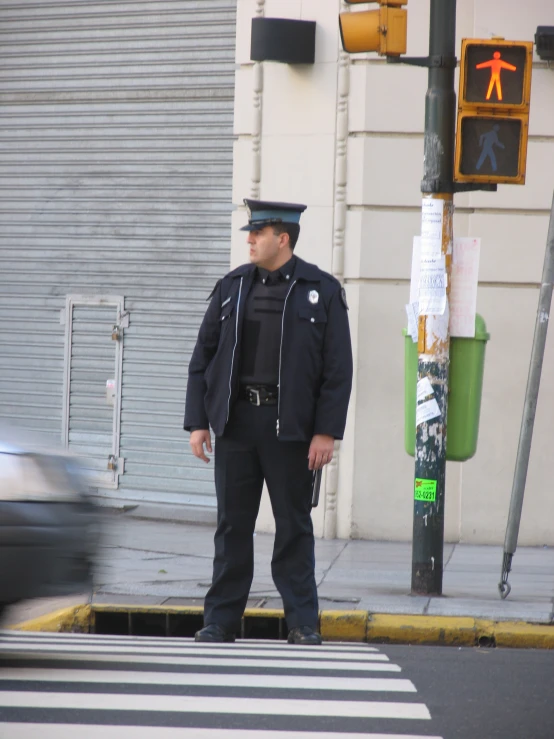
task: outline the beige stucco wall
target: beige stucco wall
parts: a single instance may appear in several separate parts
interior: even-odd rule
[[[388,65],[374,54],[349,58],[339,52],[337,14],[348,7],[336,0],[238,0],[236,117],[235,128],[234,203],[239,206],[246,195],[308,203],[297,253],[344,279],[349,298],[356,367],[355,384],[346,436],[327,481],[327,494],[313,516],[318,535],[410,540],[412,521],[413,460],[403,451],[403,349],[404,305],[408,298],[412,237],[420,231],[420,182],[422,174],[424,109],[427,75],[424,69]],[[492,335],[487,350],[479,444],[475,458],[463,464],[447,464],[446,539],[500,544],[504,537],[554,181],[554,72],[536,57],[533,78],[526,186],[499,186],[497,193],[456,194],[455,235],[481,237],[481,256],[478,307]],[[552,329],[548,341],[520,537],[520,544],[554,544],[553,448],[554,424],[550,419],[554,406],[554,338]],[[522,39],[533,40],[537,25],[554,25],[554,5],[548,0],[528,0],[524,7],[516,0],[458,0],[457,54],[463,37]],[[269,17],[303,18],[317,21],[316,64],[312,67],[292,67],[275,63],[253,64],[249,58],[251,17],[262,13]],[[418,0],[409,4],[408,55],[427,54],[429,2]],[[245,261],[244,236],[236,228],[246,217],[239,208],[234,215],[232,263]],[[271,516],[265,500],[259,520],[259,529],[271,529]]]

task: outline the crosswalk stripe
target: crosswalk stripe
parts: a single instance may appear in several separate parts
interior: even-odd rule
[[[430,720],[430,714],[425,704],[373,701],[353,701],[289,699],[268,699],[235,697],[231,698],[195,696],[181,696],[149,695],[146,701],[143,696],[105,693],[101,694],[71,693],[0,691],[0,707],[78,710],[149,711],[195,714],[229,714],[275,716],[304,716],[354,718],[377,718]]]
[[[117,644],[124,645],[130,643],[142,645],[159,645],[161,640],[167,646],[179,647],[190,645],[200,646],[205,649],[217,649],[222,647],[217,643],[196,643],[192,638],[176,637],[159,637],[61,633],[53,634],[36,632],[0,631],[0,642],[37,643],[86,643],[103,644],[110,646]],[[313,646],[291,645],[284,641],[275,641],[243,639],[238,639],[233,646],[253,651],[260,648],[277,652],[290,650],[296,653],[301,651],[314,652]],[[378,652],[378,648],[366,644],[342,642],[325,642],[317,647],[318,652],[323,652],[351,654]]]
[[[38,647],[20,650],[4,645],[0,645],[0,653],[18,659],[49,660],[55,659],[69,661],[113,663],[161,665],[179,665],[185,667],[201,666],[205,667],[242,668],[247,669],[255,668],[289,670],[336,671],[363,672],[373,671],[388,672],[400,672],[402,668],[389,662],[369,661],[365,663],[337,661],[285,660],[270,659],[266,660],[243,658],[213,658],[185,656],[184,657],[157,655],[138,655],[134,654],[116,655],[112,653],[96,654],[97,650],[67,651],[63,649],[38,651]]]
[[[205,654],[214,653],[223,648],[236,650],[240,649],[245,654],[254,655],[258,653],[277,656],[311,654],[316,653],[330,659],[336,659],[341,657],[345,659],[371,659],[372,655],[378,654],[377,650],[361,645],[357,648],[340,649],[336,648],[329,648],[324,645],[310,646],[281,644],[278,646],[266,645],[262,647],[250,645],[241,640],[228,645],[200,643],[189,640],[171,640],[161,636],[158,640],[133,641],[131,637],[127,637],[127,641],[113,643],[89,639],[85,636],[79,639],[60,641],[55,640],[17,639],[5,639],[0,636],[0,645],[18,644],[31,646],[38,644],[42,645],[51,644],[63,649],[69,646],[85,646],[104,647],[108,649],[114,649],[134,644],[136,649],[160,647],[192,650],[196,652],[200,649],[205,650]]]
[[[211,660],[207,662],[205,658],[197,659],[190,657],[161,657],[151,656],[147,659],[133,654],[124,657],[107,654],[96,654],[85,652],[80,653],[59,651],[52,654],[43,654],[39,652],[27,652],[23,653],[0,649],[0,654],[8,652],[10,657],[38,660],[52,660],[54,657],[59,660],[75,662],[97,662],[122,664],[175,665],[179,665],[183,667],[238,667],[246,669],[259,668],[266,670],[328,670],[352,672],[400,672],[400,666],[387,662],[370,662],[363,664],[348,662],[311,662],[300,660],[294,662],[274,660],[224,659]]]
[[[97,653],[105,653],[125,655],[138,653],[145,656],[166,655],[184,655],[191,654],[208,657],[211,661],[212,656],[227,656],[232,654],[234,658],[241,657],[264,659],[275,657],[275,652],[266,649],[245,650],[238,646],[232,645],[216,648],[206,648],[194,643],[184,644],[178,647],[167,647],[159,643],[155,646],[150,646],[134,644],[130,646],[111,646],[99,644],[67,643],[62,644],[46,642],[39,645],[42,651],[79,650],[83,652],[90,651]],[[302,651],[303,656],[309,655],[310,660],[325,660],[380,661],[384,662],[388,661],[388,657],[383,654],[369,653],[331,654],[327,652],[319,652],[317,647],[313,647],[311,652]],[[15,646],[22,651],[36,649],[36,642],[20,642],[0,644],[0,652]],[[293,647],[284,654],[280,654],[279,657],[297,660],[298,654]]]
[[[0,667],[0,689],[3,680],[22,681],[65,682],[71,683],[130,684],[236,687],[246,687],[280,689],[396,692],[416,692],[416,688],[410,680],[405,679],[385,678],[335,677],[284,675],[265,675],[196,673],[112,671],[104,670],[33,668],[13,668],[3,671]]]
[[[0,724],[2,728],[2,739],[75,739],[76,735],[80,739],[96,739],[100,736],[104,739],[150,739],[154,736],[158,739],[346,739],[406,739],[443,739],[437,736],[426,736],[410,734],[354,733],[321,732],[257,730],[209,729],[189,727],[180,728],[123,726],[112,726],[57,724],[13,724]]]

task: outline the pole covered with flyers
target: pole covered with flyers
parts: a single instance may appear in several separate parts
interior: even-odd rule
[[[428,86],[425,109],[424,170],[422,185],[421,254],[419,283],[418,364],[412,566],[412,594],[442,594],[448,386],[450,341],[449,328],[449,296],[453,241],[453,178],[456,102],[454,75],[456,65],[455,48],[456,0],[431,0]]]

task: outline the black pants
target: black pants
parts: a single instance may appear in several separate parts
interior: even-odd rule
[[[216,623],[230,631],[237,631],[247,602],[254,571],[253,534],[265,478],[277,527],[271,566],[273,579],[282,598],[288,627],[304,626],[317,627],[318,605],[314,569],[315,565],[313,528],[311,518],[311,473],[308,468],[309,442],[280,442],[276,434],[277,406],[255,407],[246,400],[238,400],[223,436],[217,438],[215,444],[215,478],[218,508],[218,522],[215,538],[215,553],[212,585],[205,599],[204,623]]]

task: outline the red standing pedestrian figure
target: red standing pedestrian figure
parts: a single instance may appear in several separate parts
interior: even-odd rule
[[[495,51],[493,55],[494,58],[488,61],[476,65],[476,69],[491,68],[491,77],[489,86],[486,97],[486,101],[490,99],[494,87],[496,87],[496,92],[498,101],[502,101],[502,90],[500,76],[503,69],[510,71],[516,71],[517,67],[505,61],[501,60],[501,54],[499,51]]]

